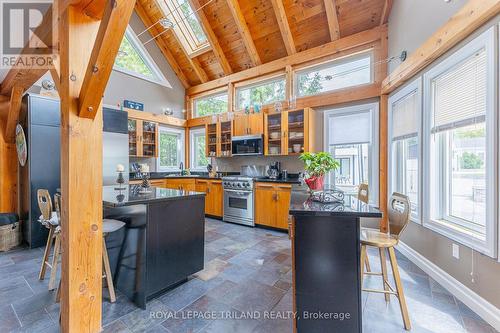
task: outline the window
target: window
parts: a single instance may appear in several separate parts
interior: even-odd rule
[[[199,54],[210,47],[206,36],[199,22],[196,14],[191,7],[188,0],[158,0],[157,2],[168,20],[169,20],[174,32],[184,48],[189,55]]]
[[[488,255],[494,256],[495,224],[495,149],[494,145],[496,134],[494,101],[495,71],[494,29],[492,28],[469,43],[424,75],[425,93],[427,107],[425,127],[427,141],[428,167],[429,173],[427,184],[430,195],[428,203],[429,219],[427,226],[447,236]]]
[[[284,75],[279,77],[259,82],[255,84],[240,87],[236,89],[236,109],[240,110],[256,105],[265,105],[273,103],[277,101],[281,101],[285,100],[285,88],[286,84]]]
[[[420,140],[420,134],[421,122],[420,118],[421,110],[421,78],[418,78],[392,96],[389,101],[390,123],[390,136],[391,140],[390,145],[391,152],[390,173],[391,176],[390,183],[391,192],[397,192],[405,194],[410,198],[412,220],[416,220],[420,219],[420,197],[419,193],[420,183],[420,151],[421,147]]]
[[[204,127],[199,129],[192,129],[190,132],[190,151],[191,149],[190,155],[191,161],[190,170],[199,170],[206,171],[206,166],[209,164],[208,159],[206,156],[206,140],[205,131]]]
[[[180,170],[180,162],[184,163],[184,130],[177,129],[165,127],[159,127],[159,156],[157,160],[157,167],[158,171]]]
[[[148,80],[171,88],[171,86],[145,49],[140,41],[130,27],[128,27],[122,41],[114,63],[114,69],[139,78]]]
[[[378,153],[378,104],[368,104],[342,108],[326,111],[324,116],[325,136],[325,146],[333,157],[339,161],[340,166],[338,170],[331,172],[325,180],[329,186],[335,186],[341,189],[348,194],[357,194],[358,190],[358,185],[362,183],[368,183],[370,187],[370,193],[375,194],[370,197],[370,203],[378,203],[378,197]]]
[[[296,78],[296,84],[295,91],[299,97],[319,94],[321,93],[369,83],[373,82],[372,68],[373,66],[372,52],[347,57],[305,69],[297,71]]]
[[[228,111],[228,92],[223,93],[215,94],[214,95],[206,96],[194,99],[193,106],[193,111],[194,117],[199,117],[223,113]]]

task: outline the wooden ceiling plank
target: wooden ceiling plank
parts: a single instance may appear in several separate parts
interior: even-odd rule
[[[500,13],[500,1],[496,0],[469,0],[459,11],[448,20],[443,26],[418,48],[383,81],[382,88],[382,94],[388,94],[396,89],[412,78],[419,72],[472,33],[493,17]]]
[[[167,46],[161,35],[154,40],[156,44],[176,74],[184,88],[189,88],[190,84],[186,76],[183,72],[177,61]],[[149,17],[146,12],[140,1],[136,1],[135,7],[135,11],[146,27],[150,27],[154,24]],[[156,32],[155,26],[151,30],[152,32]]]
[[[211,90],[226,85],[231,82],[237,82],[285,69],[287,65],[294,66],[305,62],[310,61],[365,45],[378,41],[386,34],[388,26],[384,25],[349,36],[285,57],[245,70],[202,84],[192,87],[187,90],[187,95],[194,95],[202,92]]]
[[[203,29],[212,48],[214,54],[222,68],[225,75],[233,74],[233,71],[219,43],[218,39],[210,25],[210,24],[203,10],[204,9],[199,10],[200,6],[199,0],[188,0]]]
[[[380,25],[386,24],[388,21],[390,13],[392,8],[393,2],[393,0],[385,0],[382,14],[381,16]]]
[[[282,0],[271,0],[273,8],[279,27],[281,35],[287,51],[288,56],[297,52],[293,38],[288,21],[285,10]]]
[[[226,0],[232,16],[236,24],[239,33],[242,39],[248,54],[254,66],[260,65],[262,63],[260,57],[256,48],[244,16],[241,10],[238,0]]]
[[[112,71],[115,59],[119,49],[130,18],[134,9],[135,1],[124,1],[110,1],[105,3],[104,15],[100,23],[98,32],[96,39],[86,71],[79,97],[79,116],[92,119],[94,118],[102,101],[102,97]]]
[[[5,135],[4,140],[9,143],[15,143],[15,132],[17,124],[19,120],[19,115],[21,107],[21,102],[24,91],[23,87],[19,86],[14,86],[11,92],[10,103],[9,108],[4,135]]]
[[[334,41],[340,39],[340,29],[336,3],[336,0],[324,0],[325,10],[326,11],[329,30],[330,37],[331,41]]]

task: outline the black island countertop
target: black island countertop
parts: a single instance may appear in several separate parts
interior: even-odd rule
[[[354,195],[345,194],[343,203],[323,203],[312,200],[309,193],[305,191],[292,191],[289,213],[293,215],[322,216],[343,216],[360,217],[381,218],[382,214],[379,209],[371,205],[365,203],[359,200]]]
[[[165,201],[182,199],[183,198],[205,197],[205,192],[182,191],[173,189],[154,187],[149,188],[150,192],[146,193],[141,193],[142,188],[138,185],[125,185],[123,190],[115,190],[116,186],[103,186],[103,205],[106,207],[119,207]]]

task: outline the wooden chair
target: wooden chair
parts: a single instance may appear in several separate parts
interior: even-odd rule
[[[358,187],[358,192],[357,199],[367,204],[369,203],[369,187],[367,183],[360,183]],[[368,256],[366,256],[365,261],[366,271],[370,273],[371,269],[370,264]],[[363,226],[362,229],[364,229]]]
[[[410,330],[411,326],[397,262],[394,247],[398,244],[400,236],[408,224],[410,217],[410,202],[407,196],[397,193],[393,193],[389,201],[388,209],[389,233],[385,233],[371,229],[362,229],[361,234],[361,285],[363,288],[363,279],[365,274],[382,276],[384,290],[368,289],[363,289],[363,291],[380,293],[384,293],[386,302],[390,302],[390,295],[394,295],[398,298],[403,319],[405,329]],[[364,272],[365,260],[367,256],[367,246],[377,247],[379,250],[382,273]],[[395,291],[389,283],[388,277],[385,252],[387,249],[395,281]]]
[[[49,232],[39,275],[39,280],[44,280],[47,267],[51,268],[51,273],[48,286],[49,290],[55,289],[55,284],[60,248],[60,234],[59,219],[52,209],[52,201],[48,190],[44,189],[37,189],[37,199],[40,211],[42,213],[40,221],[45,227],[49,229]],[[50,251],[54,243],[54,248],[52,262],[49,262]]]

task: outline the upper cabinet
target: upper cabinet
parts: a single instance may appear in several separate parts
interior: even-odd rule
[[[226,121],[220,121],[216,123],[206,125],[206,157],[230,157],[232,148],[231,143],[232,138],[233,134],[233,121],[228,120]]]
[[[309,108],[303,108],[305,109],[286,111],[279,113],[271,113],[265,114],[264,121],[264,147],[265,155],[298,155],[304,152],[315,152],[317,149],[314,138],[315,131],[314,130],[313,111]]]
[[[262,113],[244,114],[246,113],[234,113],[234,136],[256,135],[265,133],[263,128],[264,120],[264,114]]]
[[[129,145],[129,155],[137,157],[158,157],[158,123],[137,119],[129,118],[128,121]]]

